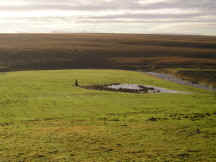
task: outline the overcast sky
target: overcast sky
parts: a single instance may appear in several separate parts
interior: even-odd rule
[[[65,1],[57,0],[0,0],[0,33],[15,33],[20,32],[25,33],[40,32],[83,32],[128,33],[156,33],[193,34],[216,35],[216,0],[135,0],[63,0]]]

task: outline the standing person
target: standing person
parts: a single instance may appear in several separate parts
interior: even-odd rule
[[[78,80],[75,80],[75,87],[79,87],[79,85]]]

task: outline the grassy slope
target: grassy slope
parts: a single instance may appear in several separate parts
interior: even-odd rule
[[[57,161],[167,161],[212,161],[216,160],[215,152],[216,120],[216,104],[215,95],[206,91],[179,85],[165,81],[136,72],[124,71],[100,70],[63,70],[61,71],[34,71],[1,73],[0,80],[0,161],[5,162],[10,160]],[[82,85],[94,84],[101,84],[114,82],[147,84],[159,86],[183,91],[192,92],[191,94],[139,94],[119,93],[80,89],[73,86],[75,79],[78,79]],[[153,116],[157,121],[149,121]]]

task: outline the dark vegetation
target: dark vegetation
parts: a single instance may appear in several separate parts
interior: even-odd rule
[[[204,83],[208,84],[213,87],[216,87],[216,69],[214,70],[207,70],[203,69],[205,70],[180,70],[175,74],[178,76],[184,79],[192,81],[194,83]]]

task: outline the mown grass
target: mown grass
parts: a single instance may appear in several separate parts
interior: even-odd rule
[[[215,161],[216,127],[216,99],[214,94],[207,91],[179,85],[136,72],[115,70],[59,70],[57,71],[33,71],[2,73],[0,79],[0,161],[4,162],[9,161]],[[81,85],[104,84],[116,82],[125,83],[132,83],[153,85],[177,90],[181,91],[190,92],[189,94],[138,94],[124,93],[90,90],[74,87],[74,82],[77,78]]]

